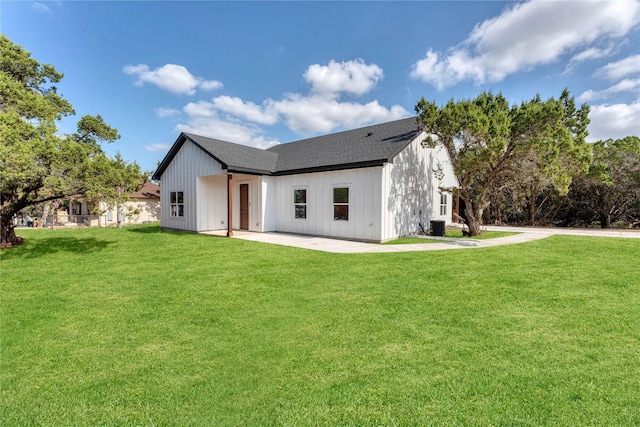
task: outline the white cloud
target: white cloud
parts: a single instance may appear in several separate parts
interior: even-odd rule
[[[219,89],[223,87],[223,85],[221,82],[214,80],[204,81],[206,80],[199,80],[198,85],[199,89],[206,91],[210,91]]]
[[[192,75],[184,66],[173,64],[167,64],[152,70],[145,64],[131,65],[123,67],[123,72],[137,77],[135,85],[140,87],[146,83],[153,84],[172,93],[193,95],[199,89],[208,91],[221,88],[223,86],[221,82],[213,80],[208,81]]]
[[[581,52],[573,57],[570,62],[580,62],[588,60],[596,59],[608,56],[613,53],[613,48],[611,47],[604,49],[597,48],[595,47],[591,47]]]
[[[413,65],[411,76],[432,84],[439,90],[452,86],[466,78],[473,71],[465,68],[465,64],[473,66],[472,61],[459,61],[457,60],[461,55],[466,56],[465,52],[454,52],[450,58],[441,61],[437,52],[429,50],[424,58]],[[482,80],[484,80],[484,72],[480,69],[474,70],[478,76],[482,75]]]
[[[274,107],[283,117],[288,127],[297,132],[306,135],[323,132],[329,132],[337,128],[351,128],[370,123],[389,121],[409,116],[408,112],[401,106],[394,106],[389,109],[380,105],[377,100],[364,104],[348,102],[343,102],[333,99],[328,99],[319,95],[304,96],[297,94],[290,94],[280,101],[274,102]]]
[[[175,109],[169,108],[159,107],[161,108],[156,108],[154,111],[156,115],[162,118],[173,116],[179,114],[179,111]]]
[[[589,141],[605,140],[610,138],[617,139],[633,135],[640,136],[640,100],[630,104],[596,105],[591,107],[590,116],[591,122],[588,128],[590,134]]]
[[[177,131],[187,132],[258,148],[266,148],[280,143],[276,140],[265,137],[262,130],[255,125],[239,123],[219,118],[213,110],[211,116],[197,115],[189,118],[187,122],[176,126]]]
[[[162,143],[155,143],[157,144],[152,144],[145,146],[145,149],[152,152],[168,152],[171,146],[170,144]]]
[[[606,99],[618,93],[627,93],[636,92],[640,93],[640,79],[625,79],[620,82],[604,90],[600,91],[587,90],[579,96],[577,97],[577,101],[582,102],[588,102],[600,99]]]
[[[318,94],[305,95],[299,94],[287,94],[281,100],[275,101],[269,98],[260,106],[250,102],[245,102],[238,98],[223,96],[214,98],[212,103],[204,102],[188,104],[184,111],[193,116],[210,117],[214,115],[214,109],[254,123],[272,125],[282,119],[292,131],[305,135],[322,132],[328,132],[337,128],[343,128],[356,127],[367,123],[388,121],[402,118],[408,116],[408,112],[403,108],[397,105],[387,109],[375,101],[364,104],[352,102],[343,102],[337,99]]]
[[[48,6],[42,3],[38,2],[34,2],[31,7],[34,10],[41,13],[52,14],[53,12]]]
[[[278,114],[273,108],[273,101],[268,99],[260,106],[252,102],[245,102],[236,97],[220,96],[213,99],[213,106],[219,110],[245,119],[253,122],[270,125],[275,124],[278,120]]]
[[[213,108],[213,104],[209,102],[205,101],[201,101],[197,102],[192,102],[187,104],[183,109],[186,114],[191,117],[212,117],[217,115]]]
[[[264,136],[265,132],[257,125],[274,125],[280,121],[284,122],[290,129],[305,136],[313,134],[330,132],[338,128],[352,128],[368,124],[394,120],[409,116],[409,112],[397,104],[387,109],[376,100],[364,103],[341,101],[342,94],[361,95],[371,90],[383,76],[383,70],[375,64],[367,64],[361,59],[339,63],[331,60],[327,66],[315,64],[307,68],[304,77],[311,87],[307,94],[298,93],[284,94],[280,100],[266,99],[260,104],[228,96],[218,96],[209,101],[190,102],[182,108],[188,119],[177,126],[178,130],[191,132],[242,144],[264,148],[279,142]]]
[[[311,85],[311,91],[318,94],[324,94],[331,96],[342,92],[362,95],[370,91],[383,77],[383,70],[375,64],[367,64],[361,59],[358,59],[339,63],[332,60],[326,65],[314,64],[308,67],[304,75],[305,80]]]
[[[593,60],[609,56],[615,53],[617,45],[611,45],[605,48],[591,47],[573,56],[566,67],[564,71],[565,74],[569,73],[574,67],[578,63],[590,60]]]
[[[264,131],[256,125],[244,123],[230,117],[221,117],[216,109],[215,103],[203,101],[186,104],[183,110],[188,117],[186,123],[181,123],[176,126],[177,131],[193,133],[222,140],[260,148],[266,148],[279,143],[278,141],[264,136]]]
[[[411,76],[432,84],[441,90],[464,80],[472,80],[479,83],[487,81],[498,81],[515,72],[530,69],[537,65],[556,61],[564,54],[583,47],[601,38],[622,36],[640,22],[640,2],[623,0],[598,2],[556,1],[534,1],[518,3],[495,18],[485,21],[474,28],[466,41],[443,54],[428,50],[425,57],[416,62],[412,67]]]
[[[611,80],[616,80],[632,74],[640,74],[640,54],[633,55],[619,61],[607,64],[606,66],[602,67],[596,71],[596,75],[603,76]]]

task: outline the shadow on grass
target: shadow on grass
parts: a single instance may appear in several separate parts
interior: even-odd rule
[[[126,226],[124,229],[130,232],[148,234],[160,233],[161,231],[160,226],[157,224],[148,225],[144,224],[146,225],[138,225]]]
[[[86,254],[98,252],[103,250],[116,241],[98,239],[94,237],[79,238],[58,236],[48,237],[40,239],[32,239],[26,238],[24,243],[18,247],[2,250],[2,259],[7,260],[17,258],[35,258],[59,252],[64,252],[74,254]]]

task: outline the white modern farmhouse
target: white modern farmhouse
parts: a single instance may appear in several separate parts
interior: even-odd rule
[[[400,120],[274,146],[265,150],[186,133],[181,134],[159,166],[153,177],[161,183],[161,228],[197,232],[225,230],[230,237],[234,230],[294,233],[364,241],[381,242],[420,232],[420,223],[427,230],[432,219],[450,222],[452,197],[439,189],[458,185],[445,150],[425,148],[421,143],[427,135],[420,130],[415,118]]]

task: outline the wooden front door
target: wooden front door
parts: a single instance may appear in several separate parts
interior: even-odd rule
[[[240,229],[248,230],[249,226],[249,201],[248,184],[240,184]]]

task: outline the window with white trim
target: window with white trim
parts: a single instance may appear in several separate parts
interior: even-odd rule
[[[340,220],[349,221],[349,187],[337,187],[333,189],[333,220]]]
[[[307,189],[294,189],[294,219],[307,219]]]
[[[176,192],[170,192],[170,217],[184,217],[184,197],[182,191],[178,191]]]
[[[441,193],[440,196],[440,215],[442,216],[446,216],[447,214],[448,197],[447,193]]]

